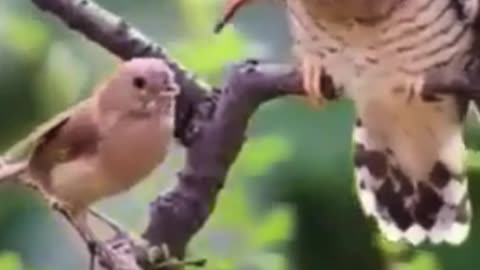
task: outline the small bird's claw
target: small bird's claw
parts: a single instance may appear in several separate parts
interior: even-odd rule
[[[171,267],[183,267],[187,266],[198,267],[204,267],[206,263],[206,259],[183,260],[179,260],[177,257],[172,256],[169,248],[167,244],[162,244],[160,247],[156,246],[151,246],[147,249],[148,255],[149,264],[153,265],[153,269],[157,269],[159,270],[163,269],[167,269]]]

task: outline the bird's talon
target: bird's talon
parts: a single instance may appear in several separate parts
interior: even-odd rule
[[[416,78],[409,82],[410,87],[417,96],[422,96],[424,93],[425,92],[424,89],[425,84],[423,79],[421,78]]]
[[[322,89],[321,80],[323,73],[323,67],[317,64],[313,61],[306,59],[302,62],[302,72],[303,88],[307,95],[309,101],[314,107],[318,107],[324,105],[325,99],[322,93]]]

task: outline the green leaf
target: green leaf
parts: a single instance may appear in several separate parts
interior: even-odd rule
[[[222,70],[226,62],[239,61],[245,54],[245,39],[237,32],[231,29],[227,29],[219,35],[209,35],[209,36],[196,39],[191,38],[175,44],[170,50],[174,57],[190,69],[202,75],[210,75],[215,74]]]
[[[253,240],[254,242],[254,246],[263,247],[283,241],[290,239],[291,234],[293,227],[293,221],[292,212],[287,208],[277,208],[272,211],[269,214],[262,223],[257,226],[254,232]]]
[[[5,253],[0,254],[0,270],[22,270],[23,268],[22,263],[20,258],[16,253],[10,252],[3,252]]]
[[[21,16],[13,14],[9,14],[0,21],[0,36],[2,36],[2,42],[6,44],[13,52],[24,58],[31,60],[38,56],[43,55],[39,52],[46,49],[50,39],[50,35],[47,28],[42,24],[35,20],[26,16]]]
[[[251,139],[246,143],[242,149],[239,160],[235,163],[236,170],[241,171],[249,176],[254,176],[263,174],[275,163],[287,159],[291,153],[291,148],[287,139],[281,136],[273,134]]]
[[[50,49],[45,63],[41,70],[39,70],[36,80],[36,88],[35,97],[41,108],[43,108],[46,115],[51,115],[58,111],[63,110],[79,98],[82,89],[86,84],[88,79],[87,68],[80,59],[75,56],[71,49],[66,43],[56,41]]]
[[[469,150],[467,152],[467,169],[470,170],[480,171],[480,153],[479,151]]]
[[[394,242],[386,240],[384,236],[379,232],[378,232],[376,236],[377,240],[377,244],[379,247],[384,253],[386,257],[390,258],[394,258],[399,256],[405,252],[407,251],[408,247],[407,245],[401,242]]]
[[[266,253],[262,253],[256,254],[257,255],[251,257],[247,264],[249,266],[242,269],[250,269],[273,270],[284,270],[288,269],[288,264],[286,259],[284,255],[282,254],[274,253],[270,253],[264,252]]]
[[[416,256],[414,257],[410,263],[410,267],[407,269],[416,270],[440,270],[441,268],[436,258],[433,253],[427,252],[418,252]]]

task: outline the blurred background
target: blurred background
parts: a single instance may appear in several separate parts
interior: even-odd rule
[[[353,119],[352,105],[347,102],[334,103],[322,110],[313,109],[300,99],[287,98],[266,103],[250,121],[249,139],[230,173],[226,185],[219,198],[217,207],[205,226],[194,238],[189,248],[188,257],[209,259],[206,269],[223,270],[312,270],[320,269],[459,270],[480,269],[480,223],[477,214],[472,225],[473,230],[466,243],[458,247],[424,245],[414,250],[400,244],[388,243],[379,236],[373,223],[363,217],[355,196],[352,179],[351,144],[350,136]],[[29,133],[34,127],[88,95],[96,82],[110,73],[119,60],[98,46],[87,41],[50,15],[40,12],[28,0],[0,0],[0,149],[4,151]],[[242,10],[231,25],[220,35],[214,35],[212,30],[224,4],[224,0],[103,0],[98,2],[130,21],[169,50],[170,54],[211,84],[220,85],[230,64],[251,57],[286,63],[290,58],[287,26],[282,10],[267,1],[258,1]],[[32,193],[11,185],[2,185],[0,189],[0,270],[44,270],[87,269],[87,259],[84,247],[73,232]],[[146,181],[126,194],[99,203],[97,207],[129,228],[132,232],[140,234],[146,225],[149,202],[172,186],[175,174],[181,168],[184,154],[180,146],[172,144],[172,152],[167,161]],[[470,148],[469,163],[470,184],[474,211],[480,206],[480,155],[474,151],[480,148],[480,133],[475,121],[466,125],[466,138]]]

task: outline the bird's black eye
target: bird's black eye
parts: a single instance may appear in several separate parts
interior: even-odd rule
[[[137,88],[142,89],[144,88],[146,84],[146,80],[142,77],[134,77],[133,81],[133,85]]]

